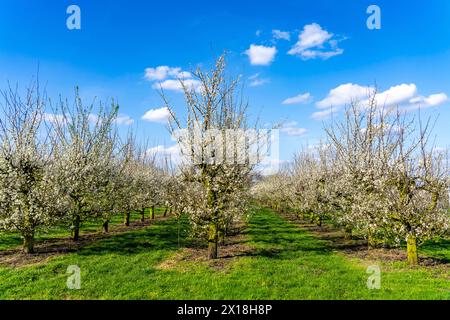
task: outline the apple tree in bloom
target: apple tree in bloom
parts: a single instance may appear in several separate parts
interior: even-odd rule
[[[113,124],[119,107],[112,101],[111,108],[107,108],[100,102],[95,113],[95,101],[88,105],[84,104],[76,90],[75,102],[71,106],[68,101],[60,101],[59,107],[55,109],[55,116],[53,122],[53,129],[55,133],[55,138],[53,142],[54,158],[56,163],[55,180],[59,188],[58,193],[61,197],[61,201],[65,202],[66,208],[65,216],[71,226],[72,235],[75,242],[79,239],[80,225],[85,220],[100,216],[104,210],[102,198],[110,185],[110,170],[117,141]]]
[[[208,257],[212,259],[217,258],[219,237],[226,233],[231,224],[236,223],[246,215],[253,165],[248,160],[237,161],[237,153],[251,149],[255,141],[249,138],[244,143],[245,147],[238,146],[235,133],[248,129],[246,112],[247,106],[239,96],[238,85],[239,81],[226,79],[224,56],[220,56],[211,71],[205,73],[198,68],[195,73],[197,87],[192,86],[193,81],[185,81],[180,78],[180,85],[183,89],[187,107],[185,120],[177,115],[174,109],[163,96],[165,103],[171,114],[170,129],[180,146],[183,162],[180,166],[184,183],[188,183],[188,188],[184,208],[189,217],[194,233],[205,238],[208,244]]]
[[[52,225],[58,216],[60,202],[56,196],[56,188],[53,182],[55,164],[52,158],[52,149],[49,145],[50,140],[48,128],[44,124],[44,110],[48,102],[47,98],[40,91],[38,82],[33,82],[28,88],[26,93],[23,97],[16,87],[1,92],[2,100],[0,114],[0,230],[19,232],[23,240],[23,252],[28,253],[34,253],[34,237],[38,228]]]

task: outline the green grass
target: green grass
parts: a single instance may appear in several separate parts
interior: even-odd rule
[[[69,224],[62,224],[46,229],[41,229],[36,232],[35,239],[36,243],[52,239],[70,237]],[[0,233],[0,251],[3,250],[19,247],[22,245],[22,240],[19,233],[12,232],[10,233]],[[85,233],[102,232],[102,225],[103,221],[100,219],[91,219],[83,222],[82,223],[80,228],[81,236]],[[111,226],[123,224],[123,215],[116,215],[111,218],[110,225]],[[140,219],[140,214],[136,212],[132,212],[130,216],[131,221]],[[161,208],[156,208],[155,214],[156,216],[161,215],[164,210]],[[145,215],[147,220],[150,216],[149,209],[147,209]]]
[[[450,299],[450,282],[443,275],[422,267],[410,269],[401,263],[382,266],[381,290],[367,290],[366,262],[348,258],[331,250],[325,243],[268,210],[262,209],[252,217],[245,232],[246,244],[254,248],[253,253],[230,260],[223,270],[212,269],[205,263],[184,261],[174,268],[161,268],[157,266],[193,243],[186,238],[187,226],[185,219],[181,223],[181,236],[179,240],[177,222],[173,219],[159,222],[145,229],[125,233],[101,240],[77,252],[54,258],[42,264],[16,269],[0,267],[0,299],[7,299]],[[66,268],[74,264],[81,268],[82,290],[70,290],[66,288]]]
[[[450,239],[445,239],[441,238],[432,241],[428,241],[422,245],[419,249],[419,252],[425,254],[444,260],[448,263],[450,263]]]

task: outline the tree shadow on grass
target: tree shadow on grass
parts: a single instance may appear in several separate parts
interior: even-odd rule
[[[162,249],[165,247],[178,246],[178,231],[168,230],[164,231],[166,227],[178,229],[175,218],[160,218],[153,220],[147,220],[144,222],[136,221],[132,222],[130,226],[119,225],[114,227],[109,233],[96,232],[82,235],[79,241],[74,242],[69,237],[61,238],[54,238],[40,242],[35,245],[36,254],[23,254],[20,248],[0,251],[0,266],[20,267],[37,264],[46,261],[50,258],[70,253],[76,253],[83,255],[116,253],[131,254],[138,253],[145,250],[158,249]],[[180,246],[183,245],[184,238],[182,234],[185,233],[182,220],[180,223]]]
[[[328,255],[332,253],[332,248],[328,247],[325,241],[322,241],[310,235],[305,231],[286,221],[272,213],[253,217],[249,230],[249,232],[252,236],[252,241],[257,248],[255,255],[266,257],[284,259],[291,259],[292,255],[311,254]]]
[[[137,231],[120,234],[96,242],[84,248],[77,253],[80,255],[96,255],[109,254],[132,255],[155,250],[175,250],[192,244],[192,242],[187,236],[187,222],[184,218],[179,222],[174,219],[167,220],[158,222],[152,225],[152,227]]]

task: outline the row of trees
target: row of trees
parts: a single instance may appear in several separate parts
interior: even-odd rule
[[[177,206],[181,206],[188,215],[194,234],[206,239],[208,243],[208,258],[213,259],[218,258],[218,249],[219,239],[226,236],[231,227],[246,218],[249,212],[250,189],[254,173],[253,169],[257,163],[256,155],[260,153],[257,144],[262,144],[263,138],[238,136],[249,129],[247,114],[247,104],[243,101],[239,87],[239,79],[233,79],[227,80],[225,71],[226,65],[224,54],[216,60],[215,66],[211,70],[204,72],[198,68],[194,74],[200,84],[197,88],[189,87],[187,83],[181,80],[186,102],[186,118],[183,119],[177,115],[174,107],[162,95],[173,120],[170,127],[170,131],[177,140],[180,149],[182,160],[180,167],[180,176],[185,189],[184,195],[176,200]]]
[[[325,217],[344,229],[347,237],[351,237],[352,232],[363,234],[367,239],[370,248],[381,244],[400,245],[406,242],[408,262],[413,265],[418,263],[417,247],[426,240],[448,233],[450,225],[448,160],[447,153],[434,148],[431,138],[433,124],[430,120],[424,123],[421,119],[410,116],[393,107],[378,106],[375,91],[366,102],[355,101],[347,108],[343,119],[334,121],[325,128],[327,138],[325,142],[313,148],[306,148],[296,155],[293,162],[279,174],[265,178],[253,188],[258,199],[279,210],[292,210],[302,217],[320,225]]]
[[[197,68],[194,74],[200,86],[193,88],[181,79],[187,106],[185,122],[175,111],[162,92],[162,96],[172,116],[169,123],[170,131],[177,140],[181,153],[181,160],[176,166],[168,159],[163,160],[156,154],[149,154],[145,146],[137,143],[132,133],[125,138],[121,138],[115,125],[119,107],[113,100],[109,106],[94,102],[87,107],[80,98],[77,89],[74,103],[62,99],[55,107],[41,91],[37,83],[32,84],[23,99],[17,89],[10,88],[2,93],[3,97],[0,119],[0,230],[19,232],[23,239],[23,250],[28,253],[33,252],[35,231],[58,224],[68,223],[74,242],[79,239],[80,227],[83,222],[90,219],[103,219],[103,229],[107,233],[109,222],[114,215],[124,214],[124,224],[129,225],[131,211],[140,211],[143,221],[146,208],[150,208],[153,219],[156,206],[164,206],[178,217],[185,213],[189,218],[193,235],[203,238],[208,242],[208,258],[217,258],[219,239],[225,237],[232,226],[247,217],[249,193],[255,162],[248,161],[257,139],[246,139],[243,144],[236,143],[236,137],[230,138],[229,132],[239,132],[248,129],[246,110],[247,106],[240,97],[237,80],[227,80],[225,73],[225,57],[221,55],[211,70],[204,72]],[[229,159],[218,158],[219,151],[222,147]],[[245,149],[244,161],[237,161],[242,153],[241,147]],[[51,108],[52,114],[46,113]]]
[[[247,105],[242,98],[238,80],[227,80],[225,58],[221,55],[211,70],[204,72],[198,68],[193,75],[197,80],[194,88],[180,78],[187,107],[182,117],[161,91],[163,100],[171,115],[169,130],[180,146],[181,157],[176,168],[168,161],[156,161],[157,155],[149,154],[145,145],[137,143],[133,133],[122,139],[116,127],[118,107],[113,100],[109,106],[94,102],[86,106],[77,93],[73,103],[61,99],[55,107],[41,91],[37,83],[31,85],[23,98],[14,87],[0,93],[3,98],[0,114],[0,230],[15,231],[22,234],[25,252],[33,252],[34,236],[37,230],[62,223],[70,224],[73,240],[78,241],[81,224],[90,218],[103,219],[103,228],[107,233],[109,222],[114,215],[124,214],[124,224],[129,225],[131,211],[140,211],[143,221],[146,208],[150,208],[154,218],[155,206],[164,206],[178,217],[185,213],[190,219],[192,234],[207,241],[209,258],[217,258],[219,239],[226,236],[231,227],[246,218],[249,212],[251,196],[279,210],[290,210],[321,225],[324,219],[330,219],[345,230],[348,237],[355,232],[366,236],[370,248],[382,242],[392,244],[407,243],[408,259],[411,264],[418,263],[417,246],[425,240],[447,233],[449,229],[448,163],[444,153],[436,152],[430,140],[433,124],[410,117],[395,108],[377,105],[376,92],[365,102],[352,102],[344,117],[325,128],[327,136],[326,142],[312,149],[306,148],[298,154],[287,168],[278,174],[266,177],[256,183],[255,170],[269,137],[242,133],[257,128],[248,124]]]
[[[148,155],[145,149],[137,145],[132,135],[123,141],[119,138],[115,124],[118,108],[114,101],[106,108],[101,102],[84,105],[77,91],[74,103],[70,105],[67,100],[60,100],[57,106],[52,107],[50,101],[41,91],[37,82],[33,82],[27,90],[26,95],[21,96],[17,88],[10,88],[1,92],[3,98],[0,117],[0,230],[19,232],[23,239],[23,250],[28,253],[34,252],[34,237],[37,230],[58,224],[69,224],[74,242],[79,240],[80,225],[87,219],[103,219],[103,228],[107,233],[109,220],[116,214],[125,214],[125,224],[129,224],[130,212],[136,210],[143,212],[144,208],[153,207],[162,202],[162,184],[170,177],[155,165],[154,158]],[[54,113],[45,113],[51,108]]]

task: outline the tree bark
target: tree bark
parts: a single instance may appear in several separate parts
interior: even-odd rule
[[[316,219],[316,223],[318,227],[322,227],[322,218],[321,216],[317,216]]]
[[[352,238],[352,230],[351,226],[345,226],[344,229],[344,239],[347,240],[351,240]]]
[[[209,222],[208,233],[208,259],[217,259],[218,255],[218,244],[219,238],[218,231],[218,225],[217,223],[219,215],[219,212],[215,209],[213,213]],[[217,208],[216,201],[217,203],[217,195],[215,191],[211,189],[208,184],[208,208]]]
[[[78,241],[79,239],[80,225],[81,219],[79,214],[76,214],[73,220],[73,241]]]
[[[124,224],[125,226],[129,226],[130,224],[130,212],[126,212],[124,216]]]
[[[376,247],[375,238],[373,234],[372,229],[371,231],[369,227],[367,235],[367,240],[368,250],[372,249]]]
[[[155,218],[155,208],[154,204],[151,208],[151,219],[154,220]]]
[[[409,265],[414,266],[418,264],[418,257],[417,248],[416,237],[412,236],[413,235],[408,235],[407,240],[407,258]]]
[[[141,211],[141,222],[145,222],[145,210],[144,207]]]
[[[103,231],[104,233],[108,233],[109,231],[109,220],[104,220],[102,227],[103,227]]]
[[[166,207],[164,211],[163,217],[166,217],[167,216],[168,208]]]
[[[32,235],[27,235],[23,237],[23,252],[27,254],[35,253],[34,252],[34,234],[30,234]]]
[[[218,235],[216,223],[212,222],[209,224],[208,239],[208,259],[217,259],[218,255]]]

